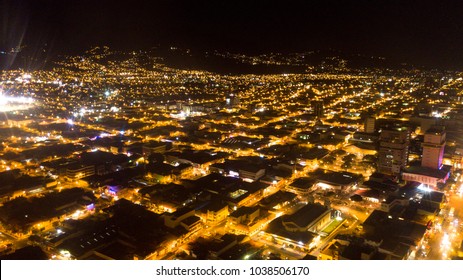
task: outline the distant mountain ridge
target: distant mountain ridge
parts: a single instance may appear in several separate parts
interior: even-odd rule
[[[134,53],[141,55],[160,58],[167,66],[179,69],[190,69],[210,71],[222,74],[268,74],[291,73],[324,72],[336,71],[340,72],[363,69],[405,69],[409,70],[416,67],[412,65],[398,62],[382,57],[370,56],[359,54],[348,54],[334,50],[319,51],[319,50],[285,54],[281,53],[272,53],[249,55],[216,50],[210,51],[198,51],[176,47],[155,47],[148,50],[126,51],[111,50],[112,54],[112,59],[117,60]],[[21,52],[0,52],[0,70],[24,69],[28,71],[43,69],[50,69],[68,56],[49,54],[44,52],[31,52],[26,46]],[[106,47],[96,47],[88,51],[74,56],[86,56],[90,51],[103,52],[110,49]]]

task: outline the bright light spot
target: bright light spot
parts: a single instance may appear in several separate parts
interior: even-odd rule
[[[63,257],[70,258],[71,256],[70,252],[66,250],[61,250],[60,253]]]
[[[321,239],[321,236],[319,235],[315,237],[312,241],[309,246],[310,249],[317,246]]]
[[[235,171],[229,171],[229,176],[232,177],[239,177],[239,173]]]
[[[450,239],[448,234],[446,233],[445,233],[442,239],[441,246],[444,248],[448,247],[450,244]]]
[[[71,216],[75,219],[76,219],[81,215],[81,211],[79,210],[75,211],[75,213]]]
[[[323,189],[328,189],[332,187],[328,184],[320,182],[321,183],[317,183],[317,187],[319,187]]]
[[[440,113],[436,111],[434,111],[433,113],[432,111],[432,116],[437,118],[441,118],[442,117],[442,113]]]
[[[25,110],[30,108],[33,107],[34,100],[31,98],[27,98],[23,96],[19,97],[9,96],[4,95],[2,91],[0,89],[0,112],[4,112],[20,110]]]
[[[68,119],[67,122],[69,125],[73,125],[74,123],[72,119]]]
[[[418,187],[419,190],[427,192],[431,192],[432,190],[432,189],[428,187],[430,186],[425,186],[422,184],[421,183]]]

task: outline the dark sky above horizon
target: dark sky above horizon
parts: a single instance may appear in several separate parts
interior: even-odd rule
[[[96,45],[107,45],[113,48],[134,50],[148,48],[158,44],[179,46],[200,50],[211,50],[216,49],[242,53],[289,52],[332,49],[353,53],[382,56],[405,62],[443,68],[463,69],[463,1],[432,0],[350,0],[260,1],[142,0],[3,0],[0,5],[0,50],[7,50],[19,44],[26,45],[29,52],[38,52],[43,48],[52,53],[77,53]]]

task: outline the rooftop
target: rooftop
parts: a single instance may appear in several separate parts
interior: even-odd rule
[[[282,226],[283,219],[287,216],[283,216],[278,218],[277,218],[270,223],[268,225],[266,229],[265,227],[265,232],[272,235],[278,236],[289,239],[296,243],[301,242],[304,244],[308,244],[314,239],[316,235],[308,231],[297,232],[287,231],[283,225]]]
[[[353,173],[345,172],[341,172],[326,171],[318,176],[318,180],[321,181],[336,185],[349,185],[360,180],[361,176]]]
[[[431,127],[431,128],[427,130],[425,134],[427,134],[442,135],[444,132],[445,134],[445,128],[440,126],[435,126]]]
[[[450,171],[452,167],[448,165],[443,165],[441,169],[435,169],[427,167],[419,166],[413,166],[407,167],[404,169],[404,173],[408,173],[422,175],[431,177],[439,179],[444,179],[448,176]]]
[[[322,215],[329,211],[327,207],[317,203],[315,204],[309,203],[303,207],[293,214],[284,216],[283,223],[293,223],[302,228],[306,227],[312,223],[316,220]]]
[[[259,208],[258,206],[255,206],[251,207],[241,207],[239,208],[235,211],[230,214],[231,217],[239,217],[245,215],[249,215],[259,210]]]

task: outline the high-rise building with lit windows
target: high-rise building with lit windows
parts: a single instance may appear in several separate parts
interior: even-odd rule
[[[423,149],[422,160],[421,164],[423,167],[427,167],[435,169],[441,169],[443,162],[444,151],[446,140],[446,133],[443,127],[439,127],[435,126],[427,130],[424,136],[424,141],[422,145]]]
[[[451,166],[443,164],[444,151],[446,140],[446,133],[444,127],[440,126],[434,126],[427,130],[424,136],[424,142],[422,143],[423,151],[422,155],[421,166],[411,166],[406,168],[402,174],[402,179],[406,181],[412,181],[419,182],[428,187],[435,188],[441,188],[444,186],[450,175],[451,170]]]
[[[324,113],[324,106],[323,101],[319,100],[315,100],[317,101],[312,101],[311,104],[313,108],[314,114],[319,118],[323,117]]]
[[[393,128],[382,129],[380,136],[380,144],[378,156],[379,157],[378,170],[381,173],[391,175],[399,175],[402,169],[407,165],[408,161],[410,137],[410,131],[408,127],[393,127]]]
[[[367,133],[374,133],[375,131],[375,126],[376,118],[373,116],[367,116],[364,123],[364,132]]]

